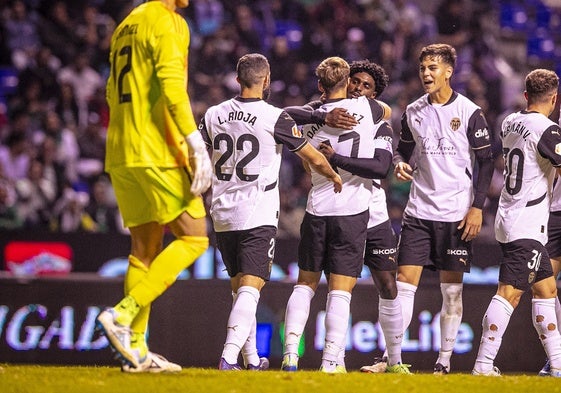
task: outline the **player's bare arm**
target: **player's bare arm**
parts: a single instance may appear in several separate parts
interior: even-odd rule
[[[310,166],[307,161],[303,160],[302,159],[302,164],[305,171],[309,174],[311,174],[311,171]]]
[[[413,180],[413,168],[406,162],[401,161],[403,162],[398,162],[395,166],[394,170],[394,174],[397,180],[403,182],[409,181]]]
[[[303,159],[305,163],[312,167],[319,173],[324,176],[329,180],[334,183],[334,191],[337,193],[341,192],[342,188],[342,180],[340,176],[334,171],[329,163],[323,154],[322,154],[310,144],[306,144],[303,148],[299,150],[296,154]]]
[[[382,107],[384,111],[383,120],[389,121],[391,118],[392,110],[390,106],[384,102],[379,100],[374,100]]]
[[[355,118],[355,117],[348,113],[347,109],[341,108],[335,108],[326,114],[325,120],[325,124],[329,126],[329,127],[345,129],[346,130],[352,129],[358,123]]]
[[[335,151],[329,144],[325,143],[322,142],[318,147],[318,149],[327,159],[329,161],[335,153]]]
[[[460,223],[458,227],[459,231],[463,229],[462,240],[466,241],[470,241],[474,239],[479,233],[481,229],[483,218],[482,209],[478,208],[472,206],[468,211],[465,217]]]

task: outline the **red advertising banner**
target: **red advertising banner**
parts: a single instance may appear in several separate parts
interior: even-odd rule
[[[5,246],[4,253],[4,257],[5,269],[16,276],[31,276],[59,274],[68,274],[72,269],[73,250],[69,244],[62,242],[12,241]]]

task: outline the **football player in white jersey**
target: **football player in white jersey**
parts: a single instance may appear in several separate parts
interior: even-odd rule
[[[554,182],[554,188],[552,194],[552,199],[550,207],[550,212],[548,224],[548,241],[546,245],[552,267],[554,277],[558,280],[561,269],[561,184],[558,177]],[[561,304],[558,297],[556,297],[556,312],[558,324],[558,328],[561,332]],[[551,365],[548,359],[545,364],[537,375],[544,376],[550,376]],[[561,125],[561,119],[557,123]]]
[[[390,222],[387,210],[386,195],[379,180],[373,180],[373,194],[369,209],[370,216],[368,226],[366,249],[364,262],[369,269],[376,287],[379,293],[378,306],[378,317],[386,342],[385,356],[375,361],[374,365],[361,367],[362,372],[384,372],[409,373],[408,366],[402,364],[401,350],[403,322],[401,308],[397,294],[396,280],[397,262],[397,238]],[[365,60],[352,62],[350,66],[351,81],[349,87],[350,94],[356,97],[361,95],[372,98],[377,98],[382,94],[389,82],[389,78],[384,69],[377,64]],[[387,158],[391,160],[393,153],[393,130],[387,122],[381,122],[376,125],[377,148],[383,149],[389,153]],[[334,155],[328,157],[331,164],[350,170],[353,168],[341,166],[347,163],[356,163],[356,159]],[[319,150],[325,154],[333,150],[328,147]],[[388,170],[392,164],[388,163]]]
[[[298,361],[297,348],[309,314],[309,306],[319,282],[322,271],[329,275],[329,290],[326,308],[326,335],[320,370],[329,373],[346,372],[344,364],[337,364],[344,347],[350,308],[351,293],[362,268],[369,214],[368,209],[372,193],[372,180],[357,175],[342,168],[338,168],[345,186],[342,193],[335,198],[326,192],[325,183],[312,168],[312,187],[309,193],[305,216],[301,228],[301,239],[299,247],[299,277],[287,305],[285,324],[285,345],[282,368],[286,371],[296,371]],[[303,126],[303,134],[315,147],[327,142],[340,155],[368,159],[378,165],[378,171],[383,173],[380,156],[381,150],[377,149],[374,138],[375,124],[391,114],[388,106],[364,97],[348,99],[349,63],[338,57],[330,57],[321,62],[315,71],[319,79],[318,84],[326,99],[321,109],[328,112],[334,108],[344,108],[356,118],[358,124],[349,131],[331,127],[323,123]],[[384,175],[389,170],[386,164]]]
[[[496,376],[501,374],[493,363],[501,345],[503,336],[513,312],[525,291],[532,288],[532,322],[550,362],[549,376],[561,377],[561,335],[558,329],[555,308],[557,292],[556,283],[545,244],[548,238],[547,230],[553,182],[555,176],[561,169],[561,128],[549,118],[555,106],[559,84],[559,79],[555,72],[543,69],[537,69],[526,75],[524,95],[527,101],[526,109],[509,115],[503,121],[500,134],[505,162],[504,175],[505,179],[495,220],[495,234],[502,250],[498,288],[483,317],[481,342],[472,374]]]
[[[494,163],[487,123],[481,109],[470,100],[453,90],[450,83],[456,60],[456,51],[452,46],[445,44],[433,44],[422,48],[419,59],[419,76],[426,94],[407,106],[401,122],[402,127],[399,144],[394,154],[395,176],[400,181],[412,181],[407,205],[403,213],[402,229],[398,246],[398,275],[397,279],[398,295],[401,304],[405,331],[411,322],[414,306],[414,298],[424,268],[438,270],[442,296],[442,305],[440,317],[441,346],[434,370],[434,374],[447,374],[450,370],[450,360],[463,314],[462,293],[464,272],[469,272],[471,256],[471,241],[480,231],[482,223],[482,209],[492,176]],[[476,162],[479,168],[475,189],[473,177]]]
[[[548,224],[548,241],[546,245],[552,267],[554,277],[558,278],[561,268],[561,183],[559,182],[559,178],[556,178],[552,194]],[[561,304],[558,296],[555,299],[555,307],[558,324],[558,329],[561,329]],[[541,376],[550,376],[551,366],[549,360],[548,359],[538,374]]]
[[[390,223],[387,211],[385,191],[375,179],[372,198],[369,208],[370,217],[368,225],[366,247],[364,262],[369,267],[375,284],[379,292],[379,319],[388,349],[382,358],[377,358],[374,365],[361,367],[362,372],[382,372],[409,373],[407,366],[402,364],[401,359],[402,325],[401,308],[397,300],[396,275],[397,266],[396,257],[397,240]],[[379,155],[383,165],[373,164],[372,159],[347,157],[337,154],[328,144],[320,144],[320,151],[326,155],[332,165],[367,178],[378,179],[386,177],[391,165],[393,131],[386,121],[375,124],[375,135],[377,147],[388,153]],[[367,60],[363,60],[350,63],[350,82],[348,88],[348,97],[366,96],[373,99],[380,96],[389,82],[388,76],[382,67]],[[285,108],[299,124],[311,121],[310,115],[317,117],[328,125],[347,129],[350,124],[344,112],[333,109],[330,113],[313,110],[322,105],[322,100],[305,105],[309,114],[305,115],[300,107]],[[298,335],[285,335],[285,350],[287,354],[294,352],[299,342]],[[300,307],[301,303],[290,303],[289,307]],[[339,358],[338,365],[344,365],[344,358]],[[287,358],[287,367],[291,366]],[[344,356],[343,350],[340,356]]]
[[[208,109],[199,127],[210,152],[214,169],[210,212],[216,234],[216,241],[231,280],[231,286],[234,299],[227,325],[227,337],[218,367],[222,370],[242,370],[237,360],[241,351],[246,369],[259,370],[268,368],[268,359],[258,357],[252,331],[256,329],[256,311],[261,289],[270,277],[280,205],[279,198],[278,181],[283,145],[300,157],[328,184],[326,193],[341,193],[342,183],[341,178],[331,167],[323,155],[303,138],[293,119],[283,110],[266,103],[270,82],[270,65],[262,54],[247,54],[240,58],[237,65],[237,80],[241,88],[240,95]]]

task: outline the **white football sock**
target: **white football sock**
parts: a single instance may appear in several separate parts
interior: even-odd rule
[[[244,344],[242,348],[242,356],[246,369],[249,364],[254,365],[258,365],[260,361],[258,353],[256,346],[256,325],[257,323],[255,318],[250,331],[248,338]],[[237,298],[237,294],[232,291],[233,302],[232,307],[235,302]]]
[[[257,323],[256,318],[254,318],[250,331],[249,335],[246,341],[243,345],[242,350],[242,355],[244,363],[246,369],[249,364],[256,366],[260,364],[260,358],[256,346],[257,345],[256,340],[256,329]]]
[[[393,365],[402,362],[401,355],[401,349],[403,334],[403,321],[401,305],[400,305],[398,296],[394,299],[387,299],[379,298],[379,322],[383,332],[386,344],[386,351],[388,358],[388,365]]]
[[[339,352],[337,358],[336,364],[341,366],[346,367],[345,363],[346,349],[346,345],[348,337],[348,329],[347,329],[344,341],[344,346]],[[329,300],[329,297],[326,297],[326,311],[328,307],[327,305],[327,301]]]
[[[407,283],[399,281],[396,281],[396,286],[398,291],[397,296],[398,301],[401,306],[402,314],[403,327],[402,328],[402,334],[407,330],[411,322],[413,313],[415,296],[417,286]],[[388,358],[388,348],[385,349],[383,356]]]
[[[350,309],[351,293],[341,290],[332,290],[328,292],[325,321],[326,335],[324,348],[322,358],[322,365],[324,369],[328,371],[334,369],[341,351],[345,349],[345,342],[350,313]]]
[[[514,309],[508,301],[499,295],[494,295],[484,315],[482,323],[482,335],[478,352],[474,367],[474,370],[480,373],[487,373],[493,369],[493,363],[500,348],[503,336],[509,323],[512,314]]]
[[[283,354],[298,354],[298,349],[301,337],[304,331],[308,319],[310,308],[310,304],[315,292],[308,285],[295,285],[292,293],[288,301],[285,313],[284,349]]]
[[[336,364],[338,365],[346,368],[345,360],[346,350],[346,343],[347,337],[345,337],[344,343],[345,341],[344,347],[340,350],[338,355],[337,357]]]
[[[255,317],[260,294],[257,289],[249,286],[243,286],[238,289],[236,299],[231,310],[227,325],[227,335],[222,354],[222,356],[229,364],[233,364],[237,363],[239,354],[242,347],[248,338],[251,330],[252,325],[255,321]]]
[[[561,369],[561,337],[557,325],[557,318],[555,312],[555,301],[554,297],[549,299],[532,299],[532,316],[533,324],[541,341],[550,362],[551,367],[557,369]]]
[[[558,331],[559,331],[561,335],[561,304],[558,296],[556,296],[555,299],[555,310],[557,322]]]
[[[396,284],[398,291],[397,297],[401,306],[402,310],[403,328],[403,332],[408,328],[411,322],[414,308],[414,303],[417,286],[404,282],[396,281]]]
[[[439,356],[436,363],[440,363],[450,371],[450,360],[456,340],[458,330],[462,320],[463,310],[462,293],[463,287],[463,283],[441,283],[442,303],[440,318],[441,340],[441,347],[439,352]]]

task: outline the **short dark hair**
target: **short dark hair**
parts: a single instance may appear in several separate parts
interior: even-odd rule
[[[237,76],[242,87],[251,87],[261,82],[270,72],[270,66],[266,57],[257,53],[251,53],[243,56],[239,59],[236,68],[237,72]]]
[[[559,85],[559,77],[555,72],[545,69],[535,69],[528,74],[525,79],[525,89],[527,94],[528,104],[539,103],[545,102],[558,91]]]
[[[438,43],[429,45],[422,48],[419,58],[419,62],[421,62],[427,58],[440,58],[441,61],[449,65],[455,69],[457,56],[455,48],[450,45]]]
[[[375,83],[375,87],[376,97],[379,97],[388,85],[389,83],[389,77],[384,68],[376,63],[371,62],[367,59],[363,60],[350,62],[350,74],[351,78],[355,73],[364,72],[369,74],[373,79]]]

